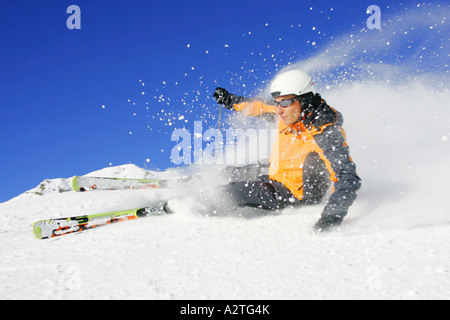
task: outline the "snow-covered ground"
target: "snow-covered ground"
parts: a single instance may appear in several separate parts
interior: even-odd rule
[[[327,101],[344,113],[349,144],[364,185],[341,230],[327,234],[315,235],[310,232],[324,205],[285,210],[280,214],[265,216],[247,213],[241,216],[209,217],[193,213],[185,200],[171,201],[176,214],[135,220],[49,240],[37,240],[32,236],[31,227],[34,221],[45,218],[97,213],[144,206],[153,200],[166,197],[173,192],[166,189],[156,190],[100,191],[87,193],[59,192],[70,184],[70,178],[55,180],[0,205],[0,299],[7,299],[123,299],[133,298],[158,299],[450,299],[450,199],[449,195],[450,117],[448,92],[425,92],[419,84],[400,90],[390,90],[385,86],[354,83],[343,91],[328,91]],[[150,175],[171,178],[182,174],[175,169],[161,173],[149,172],[132,165],[101,169],[91,175],[141,178]],[[184,190],[194,195],[196,190]],[[44,195],[34,194],[43,190]]]

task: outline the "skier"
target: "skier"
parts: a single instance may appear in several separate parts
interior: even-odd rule
[[[269,167],[269,177],[264,181],[252,181],[232,182],[224,188],[236,207],[248,206],[268,210],[276,210],[295,205],[317,204],[323,199],[332,181],[334,185],[333,191],[318,221],[314,226],[315,232],[323,232],[340,225],[356,197],[361,181],[356,172],[356,167],[349,154],[349,150],[342,127],[343,121],[342,115],[327,104],[315,90],[312,78],[307,74],[299,70],[290,70],[277,75],[271,84],[270,91],[274,101],[270,104],[237,96],[220,87],[216,89],[213,95],[217,102],[228,109],[250,116],[278,115],[279,121],[277,138],[272,150]]]
[[[322,201],[331,183],[334,184],[333,192],[324,208],[320,218],[313,227],[316,232],[327,231],[340,225],[356,198],[356,194],[362,183],[356,172],[356,167],[349,154],[349,150],[342,127],[343,121],[342,115],[327,104],[315,90],[312,78],[307,74],[298,70],[291,70],[279,74],[271,83],[271,93],[274,103],[266,103],[241,97],[230,93],[225,89],[217,87],[213,95],[218,103],[233,111],[240,112],[248,116],[259,116],[269,119],[278,114],[278,135],[273,147],[269,165],[269,175],[256,177],[250,180],[242,178],[223,187],[221,196],[214,199],[199,199],[201,203],[205,203],[208,212],[233,210],[239,207],[251,207],[267,210],[279,210],[289,206],[315,204]],[[148,207],[96,215],[54,219],[38,221],[33,226],[34,235],[39,239],[45,239],[90,229],[102,225],[146,216],[174,213],[165,201]],[[231,168],[233,174],[241,170],[246,174],[254,172],[253,168]],[[77,192],[83,190],[75,183]]]

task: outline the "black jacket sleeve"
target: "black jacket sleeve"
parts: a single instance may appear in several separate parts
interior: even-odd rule
[[[334,114],[335,121],[323,127],[323,131],[314,137],[317,144],[323,151],[323,155],[329,162],[337,180],[334,184],[334,192],[330,197],[327,204],[324,209],[322,215],[331,215],[338,216],[343,218],[347,213],[348,209],[353,203],[357,196],[357,192],[360,188],[361,184],[361,180],[356,172],[356,167],[350,156],[348,147],[346,143],[344,133],[341,127],[342,123],[342,116],[336,111],[330,108]]]

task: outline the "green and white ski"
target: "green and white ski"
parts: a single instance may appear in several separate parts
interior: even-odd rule
[[[33,224],[33,234],[36,239],[47,239],[83,231],[102,226],[114,223],[131,220],[152,215],[158,215],[169,214],[174,213],[168,209],[166,202],[162,202],[149,207],[111,212],[98,214],[51,219],[38,221]]]
[[[116,190],[139,189],[163,188],[167,187],[167,180],[149,179],[139,179],[121,178],[101,177],[79,176],[75,176],[72,180],[72,189],[78,192],[82,192],[98,190]]]

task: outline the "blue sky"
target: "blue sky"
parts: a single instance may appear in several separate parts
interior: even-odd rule
[[[126,1],[86,0],[60,1],[1,1],[0,6],[0,64],[0,142],[2,175],[0,203],[35,186],[44,179],[63,178],[80,175],[109,166],[131,163],[150,169],[165,169],[174,165],[170,162],[171,149],[176,143],[169,140],[173,129],[183,127],[193,131],[193,120],[202,119],[204,128],[217,126],[218,107],[210,97],[218,84],[238,94],[251,95],[264,86],[277,71],[288,64],[312,56],[341,34],[360,31],[366,27],[366,8],[374,3],[381,8],[383,17],[408,6],[414,8],[419,1],[394,2],[390,1],[159,1],[130,0]],[[68,30],[66,8],[73,3],[81,8],[81,30]]]

